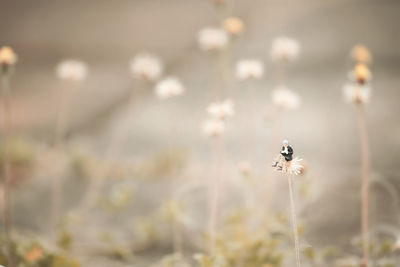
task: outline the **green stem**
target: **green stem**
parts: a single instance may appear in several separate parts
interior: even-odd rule
[[[12,223],[11,225],[10,197],[11,199],[10,185],[12,181],[12,172],[10,160],[10,147],[9,147],[11,127],[11,114],[10,91],[10,87],[8,74],[3,74],[2,80],[3,94],[3,107],[4,139],[4,145],[5,149],[3,165],[4,172],[5,178],[3,184],[4,191],[3,194],[3,212],[2,216],[3,218],[4,232],[6,248],[6,253],[9,267],[14,267],[13,258],[11,248],[11,238],[10,238]]]

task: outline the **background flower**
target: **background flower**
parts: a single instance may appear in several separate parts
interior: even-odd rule
[[[158,97],[162,99],[166,99],[174,96],[178,96],[183,94],[184,92],[184,87],[180,81],[180,80],[174,77],[169,77],[164,79],[156,84],[155,92]]]
[[[162,61],[157,57],[153,55],[146,53],[140,53],[131,60],[130,65],[130,70],[132,74],[135,78],[144,79],[151,81],[155,81],[156,80],[162,75],[164,67]]]
[[[18,58],[16,54],[14,52],[12,48],[7,46],[4,46],[0,48],[0,64],[3,65],[13,65],[17,62]]]
[[[275,61],[285,60],[290,61],[297,59],[300,51],[300,47],[299,43],[295,40],[291,38],[287,37],[279,37],[275,39],[274,39],[272,44],[271,55],[272,59]]]
[[[225,122],[218,119],[213,118],[209,118],[211,119],[208,119],[204,122],[202,127],[204,134],[205,134],[210,137],[218,137],[222,135],[225,131]]]
[[[264,73],[264,67],[263,63],[259,60],[251,59],[247,59],[245,60],[240,60],[236,65],[236,75],[237,79],[241,80],[252,79],[261,79]]]
[[[201,48],[202,49],[207,51],[212,50],[219,50],[225,48],[229,41],[229,37],[227,32],[223,29],[219,28],[203,28],[198,34],[198,42]]]
[[[230,34],[234,36],[237,36],[243,33],[244,29],[244,24],[242,20],[240,18],[236,17],[230,17],[226,19],[223,24],[225,30]]]
[[[66,60],[62,62],[57,66],[56,71],[58,77],[63,80],[80,81],[86,78],[87,72],[88,74],[88,69],[87,64],[79,60],[70,59],[72,60]]]
[[[211,103],[207,108],[207,112],[213,117],[219,119],[225,119],[234,115],[234,104],[232,100],[228,99],[227,100],[220,102]]]
[[[291,90],[290,90],[285,87],[282,86],[277,88],[272,92],[272,101],[274,105],[280,108],[290,110],[297,109],[300,105],[301,102],[299,97],[296,93]]]
[[[353,103],[361,103],[365,104],[370,102],[371,94],[371,88],[368,86],[366,86],[355,84],[350,83],[343,86],[343,95],[346,102]]]

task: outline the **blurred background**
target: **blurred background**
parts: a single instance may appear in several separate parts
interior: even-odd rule
[[[0,16],[0,46],[10,46],[18,56],[10,80],[11,126],[9,138],[2,136],[1,160],[5,161],[4,147],[8,145],[12,176],[10,191],[10,233],[15,266],[244,266],[248,267],[295,266],[289,218],[289,197],[285,177],[272,171],[270,165],[275,155],[280,152],[282,139],[289,139],[296,155],[304,160],[305,172],[294,178],[297,214],[301,229],[300,244],[304,266],[359,266],[360,251],[360,141],[356,106],[343,101],[342,87],[349,81],[348,72],[354,67],[349,53],[356,44],[366,45],[373,56],[370,104],[364,105],[370,152],[370,214],[371,266],[399,266],[400,226],[398,201],[400,189],[398,152],[400,147],[399,98],[400,37],[398,33],[400,2],[393,0],[332,0],[328,1],[306,0],[230,0],[222,1],[202,0],[34,1],[1,1]],[[285,67],[285,85],[299,96],[301,103],[297,110],[275,111],[271,94],[279,82],[279,68],[271,58],[272,41],[281,36],[288,36],[300,43],[298,58]],[[178,97],[160,100],[154,92],[157,81],[140,79],[132,73],[131,60],[144,52],[157,56],[164,65],[164,73],[158,80],[171,75],[179,78],[186,90]],[[201,51],[198,42],[198,32],[207,27],[221,28],[225,19],[234,16],[244,23],[243,33],[230,39],[228,48],[216,51]],[[223,137],[210,138],[203,133],[203,124],[207,117],[207,107],[211,102],[233,99],[235,112],[227,123]],[[215,230],[219,246],[218,261],[207,250],[210,189],[214,179],[219,181],[218,225]],[[264,63],[264,76],[254,81],[238,81],[235,77],[235,64],[246,58],[256,59]],[[86,63],[87,75],[78,81],[61,80],[56,70],[59,63],[72,58]],[[7,266],[6,238],[2,237],[3,249],[0,264]],[[263,247],[274,255],[251,251],[258,246]],[[2,115],[1,131],[5,132]]]

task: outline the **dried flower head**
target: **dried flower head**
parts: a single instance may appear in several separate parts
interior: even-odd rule
[[[216,50],[220,50],[224,48],[225,48],[229,41],[229,37],[227,32],[223,29],[217,28],[203,28],[198,34],[198,42],[201,48],[202,49],[206,51]]]
[[[211,103],[207,108],[207,112],[214,118],[223,120],[234,115],[234,104],[232,100],[231,99],[227,99],[227,100],[220,102]]]
[[[161,60],[157,57],[153,55],[146,53],[140,53],[131,60],[130,65],[130,70],[132,74],[135,78],[144,79],[150,81],[154,81],[158,79],[162,74],[164,69],[164,66]]]
[[[0,48],[0,65],[13,65],[17,62],[18,58],[16,54],[14,52],[12,48],[7,46],[4,46]]]
[[[87,75],[88,71],[88,69],[87,65],[83,62],[79,60],[75,60],[71,59],[73,60],[66,60],[58,64],[56,71],[58,77],[63,80],[80,81],[84,79]]]
[[[251,163],[247,161],[242,161],[238,163],[238,169],[241,174],[245,176],[248,176],[250,174],[251,170]]]
[[[157,96],[161,99],[166,99],[174,96],[178,96],[183,94],[185,89],[180,80],[174,77],[168,77],[157,83],[155,88],[155,92]]]
[[[362,45],[357,45],[353,47],[351,51],[351,57],[354,62],[364,64],[368,64],[372,62],[372,56],[369,50],[366,46]]]
[[[372,77],[371,73],[368,67],[364,64],[362,64],[360,63],[355,66],[353,71],[350,73],[350,77],[353,81],[354,80],[360,84],[365,84],[365,83],[370,81]]]
[[[237,36],[241,34],[244,30],[244,24],[242,20],[240,18],[236,17],[230,17],[225,20],[223,24],[224,28],[227,32],[233,36]]]
[[[218,137],[222,135],[225,131],[225,122],[218,119],[213,118],[206,120],[203,124],[203,130],[204,134],[210,137]]]
[[[254,79],[261,79],[264,73],[264,67],[263,63],[259,60],[249,59],[245,60],[240,60],[236,65],[236,75],[237,79],[241,80]]]
[[[294,92],[293,91],[286,88],[286,87],[281,86],[277,88],[272,92],[272,100],[274,105],[278,107],[283,109],[290,110],[297,109],[300,105],[301,101],[299,96]]]
[[[284,60],[287,61],[291,61],[296,60],[300,51],[300,47],[299,43],[295,40],[291,38],[285,37],[279,37],[275,39],[274,39],[272,44],[271,55],[271,56],[274,61],[280,61]]]
[[[299,163],[303,160],[297,157],[289,161],[283,163],[283,166],[278,166],[274,168],[276,171],[289,174],[290,175],[300,175],[303,168],[303,166]],[[273,164],[275,164],[278,159],[281,155],[279,155],[274,159]]]
[[[350,83],[343,86],[343,94],[345,101],[349,103],[360,104],[366,104],[370,102],[371,94],[371,88],[368,86]]]

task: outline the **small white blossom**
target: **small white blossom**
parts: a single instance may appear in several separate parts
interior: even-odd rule
[[[166,99],[174,96],[178,96],[183,94],[185,89],[180,80],[174,77],[168,77],[157,83],[155,88],[155,92],[157,96],[161,99]]]
[[[56,71],[58,77],[63,80],[80,81],[86,78],[88,71],[88,69],[87,64],[79,60],[76,60],[72,59],[70,60],[66,60],[62,62],[57,66]]]
[[[299,97],[296,93],[291,90],[290,90],[285,87],[281,86],[276,89],[272,92],[272,100],[274,105],[280,108],[286,109],[289,110],[297,109],[300,105],[301,101]]]
[[[279,37],[275,39],[274,39],[272,44],[271,55],[272,59],[275,61],[279,61],[284,60],[291,61],[296,60],[298,56],[300,51],[300,47],[299,43],[295,40],[291,38],[285,37]]]
[[[222,135],[225,131],[225,122],[214,118],[213,118],[206,120],[203,124],[203,130],[204,134],[210,137],[218,137]]]
[[[153,55],[145,53],[141,53],[136,56],[131,60],[130,65],[130,70],[133,76],[137,78],[143,78],[150,81],[154,81],[158,79],[162,74],[164,69],[164,66],[161,60],[157,57]]]
[[[264,73],[264,67],[263,63],[259,60],[247,59],[249,60],[243,60],[239,61],[236,65],[236,76],[238,80],[255,79],[261,79]]]
[[[345,84],[343,88],[343,95],[346,102],[351,103],[361,103],[365,104],[370,102],[371,94],[371,89],[369,86],[365,86],[356,84]]]
[[[198,34],[198,42],[201,48],[202,49],[207,51],[212,50],[218,50],[223,49],[227,45],[229,41],[229,37],[228,33],[224,30],[219,28],[203,28]]]
[[[228,99],[227,100],[220,102],[211,103],[207,108],[207,112],[213,117],[219,119],[225,119],[234,115],[234,104],[232,100]]]

